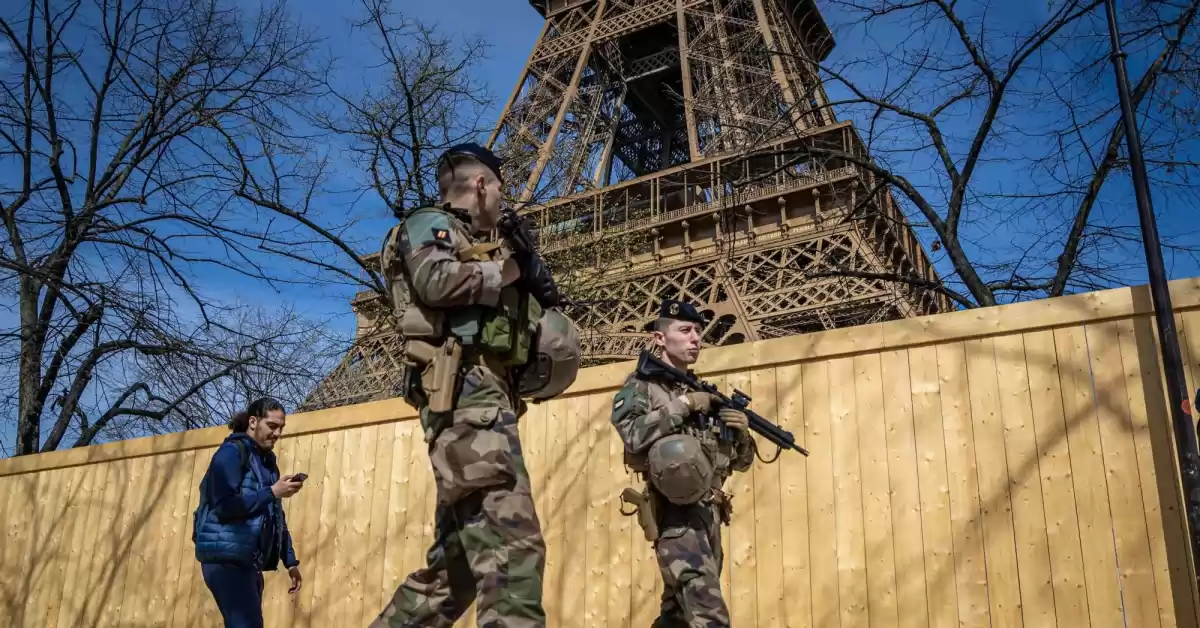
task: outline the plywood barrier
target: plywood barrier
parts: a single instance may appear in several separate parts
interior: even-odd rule
[[[705,378],[752,395],[756,409],[794,432],[813,453],[807,460],[792,452],[731,480],[736,516],[726,534],[724,589],[736,626],[1184,627],[1197,625],[1197,598],[1184,533],[1171,439],[1148,291],[1139,287],[767,341],[706,352],[697,369]],[[219,617],[194,560],[189,526],[199,481],[226,430],[218,428],[0,461],[0,624],[33,627],[122,626],[219,626]],[[302,592],[289,596],[283,572],[267,574],[267,626],[364,626],[379,611],[404,575],[422,563],[432,537],[433,486],[424,444],[409,407],[393,400],[292,416],[278,450],[284,471],[310,474],[305,489],[285,504],[306,580]],[[649,626],[658,611],[660,587],[651,551],[632,519],[619,515],[615,496],[632,481],[623,469],[620,444],[608,422],[611,399],[630,363],[587,369],[565,397],[533,407],[520,428],[548,548],[545,598],[551,626]],[[1200,372],[1200,279],[1171,284],[1191,391]]]

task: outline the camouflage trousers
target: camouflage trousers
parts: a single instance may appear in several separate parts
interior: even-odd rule
[[[655,545],[657,560],[664,584],[659,616],[652,628],[714,628],[730,626],[730,617],[721,593],[720,576],[723,560],[719,512],[715,506],[706,504],[679,506],[664,501],[659,517],[660,536]]]
[[[455,413],[440,426],[439,419],[422,412],[437,491],[434,540],[426,555],[426,566],[411,573],[395,592],[393,599],[371,626],[376,627],[450,627],[477,600],[477,625],[492,628],[522,628],[545,627],[546,621],[541,598],[546,551],[519,440],[517,420],[505,393],[506,387],[487,370],[477,366],[466,373]]]

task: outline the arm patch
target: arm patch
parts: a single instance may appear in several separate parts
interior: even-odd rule
[[[637,385],[626,385],[618,391],[614,397],[612,412],[612,420],[614,424],[620,423],[635,415],[644,414],[648,411],[648,401],[646,396]]]
[[[441,211],[431,210],[418,210],[405,219],[404,226],[408,246],[414,251],[427,244],[433,244],[447,248],[452,248],[453,236],[453,227],[450,216]]]

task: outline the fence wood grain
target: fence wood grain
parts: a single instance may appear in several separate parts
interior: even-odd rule
[[[1148,292],[1138,287],[781,339],[707,351],[696,371],[725,389],[739,388],[752,396],[756,408],[802,438],[812,457],[786,453],[772,466],[760,462],[728,483],[736,513],[724,535],[723,587],[737,625],[842,627],[1195,626],[1199,607],[1187,548],[1175,459]],[[209,429],[0,461],[0,616],[12,626],[218,626],[219,617],[194,560],[190,533],[197,486],[225,430]],[[306,580],[301,593],[288,595],[286,573],[268,573],[265,606],[268,626],[363,626],[380,611],[404,576],[423,563],[431,540],[434,496],[425,443],[412,411],[398,399],[291,416],[277,452],[285,472],[307,472],[310,482],[285,505]],[[632,482],[608,416],[613,392],[632,365],[628,363],[587,369],[565,396],[530,408],[520,430],[548,550],[544,596],[550,626],[645,626],[656,616],[661,590],[651,549],[633,520],[618,513],[617,493]],[[1200,374],[1200,278],[1172,283],[1189,384]],[[473,611],[459,624],[474,625]]]

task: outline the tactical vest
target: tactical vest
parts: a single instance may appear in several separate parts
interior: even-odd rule
[[[734,446],[731,442],[723,441],[719,438],[719,432],[715,418],[710,420],[693,413],[679,429],[679,433],[688,434],[696,438],[713,468],[713,488],[720,489],[724,482],[732,473],[732,462],[734,455]],[[634,454],[625,451],[625,463],[633,472],[644,475],[649,471],[648,453]],[[649,385],[653,387],[665,388],[673,399],[684,394],[690,389],[680,386],[672,387],[650,380]]]
[[[485,353],[496,359],[500,365],[508,367],[526,364],[542,312],[540,304],[527,293],[519,291],[513,284],[502,288],[496,308],[479,305],[440,309],[426,307],[413,297],[400,315],[399,332],[403,337],[437,344],[444,340],[447,334],[454,336],[467,349]],[[502,261],[509,256],[508,250],[499,243],[470,244],[456,237],[455,242],[458,259],[462,262]],[[410,295],[414,294],[408,268],[405,264],[404,279]],[[416,209],[411,215],[425,211],[446,211],[438,207]],[[457,223],[462,221],[450,214]]]

